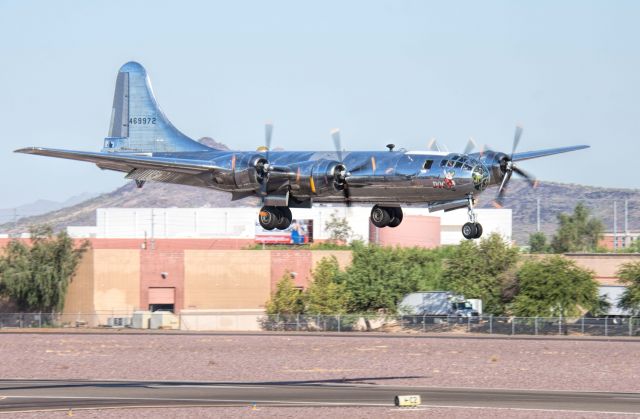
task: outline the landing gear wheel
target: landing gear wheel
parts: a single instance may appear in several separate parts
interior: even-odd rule
[[[483,232],[483,229],[480,223],[477,223],[475,224],[476,228],[476,234],[474,238],[477,239],[478,239],[482,236]]]
[[[287,207],[276,207],[277,210],[279,214],[279,220],[276,226],[276,228],[280,230],[284,230],[288,228],[291,224],[292,220],[292,215],[291,210]]]
[[[279,213],[275,207],[270,206],[262,207],[259,213],[259,222],[262,228],[266,230],[273,230],[278,224],[281,217]]]
[[[476,223],[475,223],[468,222],[463,225],[462,229],[462,233],[465,239],[475,239],[478,232]]]
[[[391,220],[391,215],[388,210],[388,208],[382,207],[375,205],[371,211],[370,219],[373,224],[378,228],[382,228],[387,226]]]
[[[394,228],[400,225],[403,219],[403,212],[401,207],[390,207],[389,210],[391,210],[391,219],[388,225],[389,227]]]

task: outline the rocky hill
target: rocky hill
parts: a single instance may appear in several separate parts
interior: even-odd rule
[[[624,224],[624,200],[628,198],[629,218],[629,229],[640,230],[640,190],[602,188],[579,185],[545,182],[535,189],[531,189],[523,182],[515,179],[511,182],[504,207],[513,209],[513,238],[520,244],[526,244],[530,233],[536,231],[536,203],[539,196],[541,201],[541,230],[549,235],[553,234],[557,225],[557,214],[564,212],[571,212],[577,203],[581,201],[599,218],[603,221],[606,230],[613,231],[613,202],[618,201],[618,231],[622,231]],[[259,199],[247,199],[231,202],[229,194],[208,189],[159,183],[148,183],[141,189],[136,188],[134,183],[130,182],[110,193],[103,194],[78,204],[41,215],[22,218],[16,223],[11,222],[0,225],[0,232],[5,233],[25,232],[29,225],[48,223],[58,230],[69,226],[96,225],[96,208],[115,207],[129,208],[138,207],[226,207],[259,206]],[[479,208],[490,208],[495,192],[494,188],[480,196]]]
[[[537,198],[540,198],[540,214],[541,230],[549,236],[553,234],[557,226],[557,215],[563,212],[568,213],[572,212],[577,203],[581,202],[590,209],[592,215],[598,218],[603,222],[605,231],[613,231],[614,219],[614,201],[617,201],[617,224],[619,233],[624,229],[624,201],[628,199],[628,226],[630,230],[640,231],[640,189],[622,189],[606,188],[549,182],[543,182],[535,189],[531,189],[524,181],[514,180],[510,182],[504,206],[513,210],[513,238],[520,244],[527,244],[529,234],[536,231]],[[480,196],[480,208],[488,208],[493,207],[491,203],[496,191],[491,189]]]

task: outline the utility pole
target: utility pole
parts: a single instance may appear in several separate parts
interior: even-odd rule
[[[540,197],[537,197],[537,232],[540,232],[541,228],[540,227]]]
[[[624,216],[624,243],[625,247],[630,244],[628,225],[628,199],[625,199]]]
[[[152,208],[151,211],[151,241],[150,239],[151,245],[151,250],[155,250],[155,232],[154,228],[155,224],[155,217],[154,208]]]
[[[614,201],[613,206],[613,248],[614,252],[617,252],[618,243],[617,230],[617,201]]]

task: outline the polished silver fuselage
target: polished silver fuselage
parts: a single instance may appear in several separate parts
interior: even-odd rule
[[[343,163],[349,173],[348,181],[350,201],[362,203],[419,203],[440,202],[461,199],[472,193],[479,193],[492,184],[499,183],[501,179],[491,175],[490,171],[479,156],[439,152],[374,151],[343,152]],[[260,152],[214,151],[210,152],[176,153],[153,153],[154,157],[202,160],[210,161],[213,167],[210,172],[197,175],[180,174],[165,176],[159,171],[147,173],[147,177],[128,176],[135,179],[152,180],[206,187],[234,193],[238,198],[258,194],[255,169],[247,163],[260,156]],[[304,174],[296,176],[296,167],[322,161],[339,162],[335,152],[291,151],[274,151],[269,154],[269,162],[273,165],[290,168],[290,175],[280,182],[276,179],[269,182],[269,195],[287,190],[291,197],[300,201],[327,202],[345,202],[342,190],[328,188],[314,191],[305,184],[310,179]]]

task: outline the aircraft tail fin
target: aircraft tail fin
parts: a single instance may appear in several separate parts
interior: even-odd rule
[[[211,150],[210,148],[191,139],[175,128],[160,109],[154,96],[149,78],[143,66],[136,62],[128,62],[120,68],[116,81],[112,112],[108,136],[105,140],[103,151],[110,152],[144,153],[155,152],[178,152]]]

